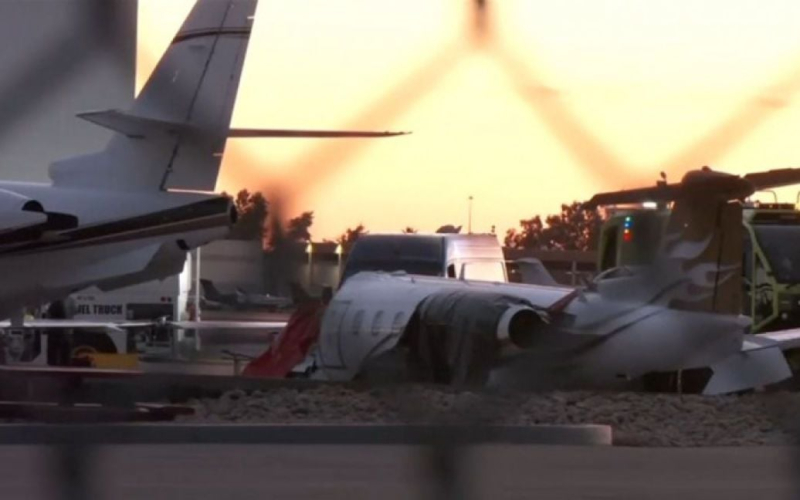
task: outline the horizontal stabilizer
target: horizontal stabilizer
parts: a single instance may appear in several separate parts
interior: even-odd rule
[[[176,135],[182,133],[198,133],[202,131],[184,123],[139,116],[112,109],[108,110],[84,112],[77,115],[78,117],[131,138],[140,139],[151,137],[156,134],[161,135]],[[227,136],[233,138],[372,138],[389,137],[409,134],[411,132],[373,131],[346,131],[312,130],[272,129],[231,129]]]
[[[137,116],[118,110],[104,110],[79,113],[78,117],[131,138],[143,139],[154,134],[177,134],[183,131],[188,131],[190,127],[185,124],[145,117]]]
[[[390,137],[410,134],[410,132],[374,131],[358,131],[302,130],[280,129],[231,129],[227,137],[234,138],[373,138]]]

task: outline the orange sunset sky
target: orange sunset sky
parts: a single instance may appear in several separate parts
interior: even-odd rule
[[[468,0],[261,0],[232,123],[236,127],[389,129],[414,131],[410,136],[372,140],[250,139],[229,141],[217,190],[279,190],[287,199],[288,215],[314,210],[313,239],[332,238],[361,221],[372,231],[397,231],[408,225],[428,232],[446,223],[467,224],[467,197],[473,195],[473,231],[488,231],[493,224],[501,234],[524,218],[558,211],[560,203],[589,198],[594,192],[653,182],[662,169],[675,181],[685,170],[705,165],[736,173],[800,165],[800,29],[800,3],[795,0],[705,0],[701,2],[605,0],[489,0],[482,29],[472,1]],[[190,0],[140,0],[138,85],[142,83],[194,2]],[[785,201],[794,201],[795,189],[781,193]]]

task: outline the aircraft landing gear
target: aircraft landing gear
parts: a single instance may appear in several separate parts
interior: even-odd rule
[[[644,392],[673,393],[679,394],[698,394],[702,392],[711,377],[712,373],[710,368],[701,368],[678,371],[666,372],[655,372],[644,375],[641,379],[641,387]]]

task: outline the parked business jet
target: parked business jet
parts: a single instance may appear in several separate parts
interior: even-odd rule
[[[206,279],[200,279],[203,294],[202,298],[204,307],[218,309],[224,308],[242,311],[242,310],[277,311],[290,309],[293,305],[293,300],[289,297],[274,296],[267,294],[251,293],[245,291],[238,287],[233,292],[225,293],[220,291],[216,286],[213,281]]]
[[[0,181],[0,315],[0,319],[12,318],[18,325],[24,307],[50,302],[92,285],[108,290],[180,273],[188,251],[225,235],[238,216],[230,198],[213,193],[227,137],[380,137],[398,134],[384,132],[276,130],[230,130],[230,121],[255,14],[256,0],[198,0],[130,110],[109,110],[81,113],[79,117],[116,132],[102,152],[57,161],[49,167],[50,184]]]

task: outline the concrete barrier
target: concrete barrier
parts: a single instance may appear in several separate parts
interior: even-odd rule
[[[65,444],[90,445],[157,444],[248,444],[317,445],[323,444],[342,445],[425,445],[441,443],[465,445],[498,443],[528,445],[575,445],[592,446],[612,444],[612,429],[605,425],[475,426],[398,425],[278,424],[144,424],[0,424],[0,445],[42,445]]]

